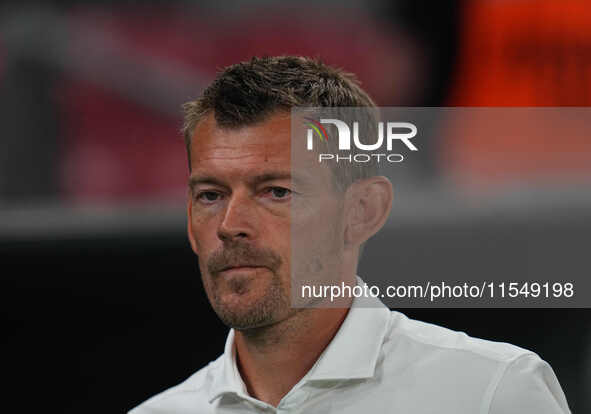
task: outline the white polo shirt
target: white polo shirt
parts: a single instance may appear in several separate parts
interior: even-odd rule
[[[252,413],[360,414],[396,413],[405,414],[563,414],[570,413],[564,394],[551,367],[533,352],[508,344],[472,338],[463,333],[410,319],[398,312],[391,312],[378,299],[367,298],[355,301],[337,334],[311,369],[280,402],[276,408],[248,395],[235,361],[234,330],[230,330],[223,355],[200,370],[182,383],[153,397],[132,410],[128,414],[165,414]]]

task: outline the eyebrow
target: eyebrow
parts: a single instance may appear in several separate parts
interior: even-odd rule
[[[300,183],[304,181],[300,177],[294,176],[289,172],[277,171],[270,171],[255,176],[247,180],[251,185],[255,186],[268,181],[289,179],[295,183]],[[209,184],[223,187],[227,186],[224,182],[213,176],[205,175],[192,175],[189,179],[188,186],[191,189],[200,184]]]

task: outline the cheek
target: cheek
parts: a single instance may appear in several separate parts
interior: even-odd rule
[[[200,256],[207,257],[208,252],[214,248],[217,239],[217,227],[215,217],[209,217],[201,215],[196,215],[193,213],[191,224],[191,231],[195,244]]]
[[[305,208],[292,210],[292,241],[296,244],[300,243],[304,245],[313,243],[319,240],[322,245],[328,244],[333,245],[341,240],[344,227],[343,212],[341,204],[336,200],[327,198],[321,202],[317,202],[313,205],[309,205]]]
[[[293,265],[292,272],[294,276],[303,280],[310,278],[314,280],[325,279],[333,274],[335,269],[339,268],[343,258],[344,242],[343,236],[344,226],[340,210],[333,205],[325,208],[315,210],[315,214],[310,216],[305,220],[297,220],[292,228],[291,247],[291,257]]]

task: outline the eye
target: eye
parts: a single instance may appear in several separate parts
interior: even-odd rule
[[[282,200],[290,199],[289,198],[292,192],[288,189],[283,187],[270,187],[266,189],[265,193],[270,195],[273,199]]]
[[[219,200],[221,196],[222,195],[217,192],[213,191],[205,191],[198,193],[196,197],[198,201],[202,202],[205,204],[210,204],[214,202]]]

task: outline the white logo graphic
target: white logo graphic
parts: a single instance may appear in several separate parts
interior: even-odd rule
[[[359,135],[359,126],[358,122],[353,122],[353,143],[356,148],[363,151],[375,151],[381,148],[386,140],[386,151],[392,151],[394,146],[394,141],[400,141],[411,151],[418,151],[418,149],[410,140],[416,136],[418,131],[416,126],[409,122],[378,122],[378,130],[377,139],[374,143],[366,144],[361,141]],[[338,132],[338,149],[341,151],[351,150],[351,131],[348,125],[343,121],[336,119],[320,119],[320,123],[313,121],[313,124],[307,124],[311,127],[307,131],[307,150],[313,150],[314,132],[318,135],[319,139],[324,141],[328,139],[326,132],[320,124],[330,124],[335,126]],[[384,158],[389,162],[401,162],[404,158],[402,154],[384,153],[357,153],[359,154],[345,156],[337,154],[319,154],[319,162],[330,160],[356,162],[368,162],[373,158],[379,161]]]

